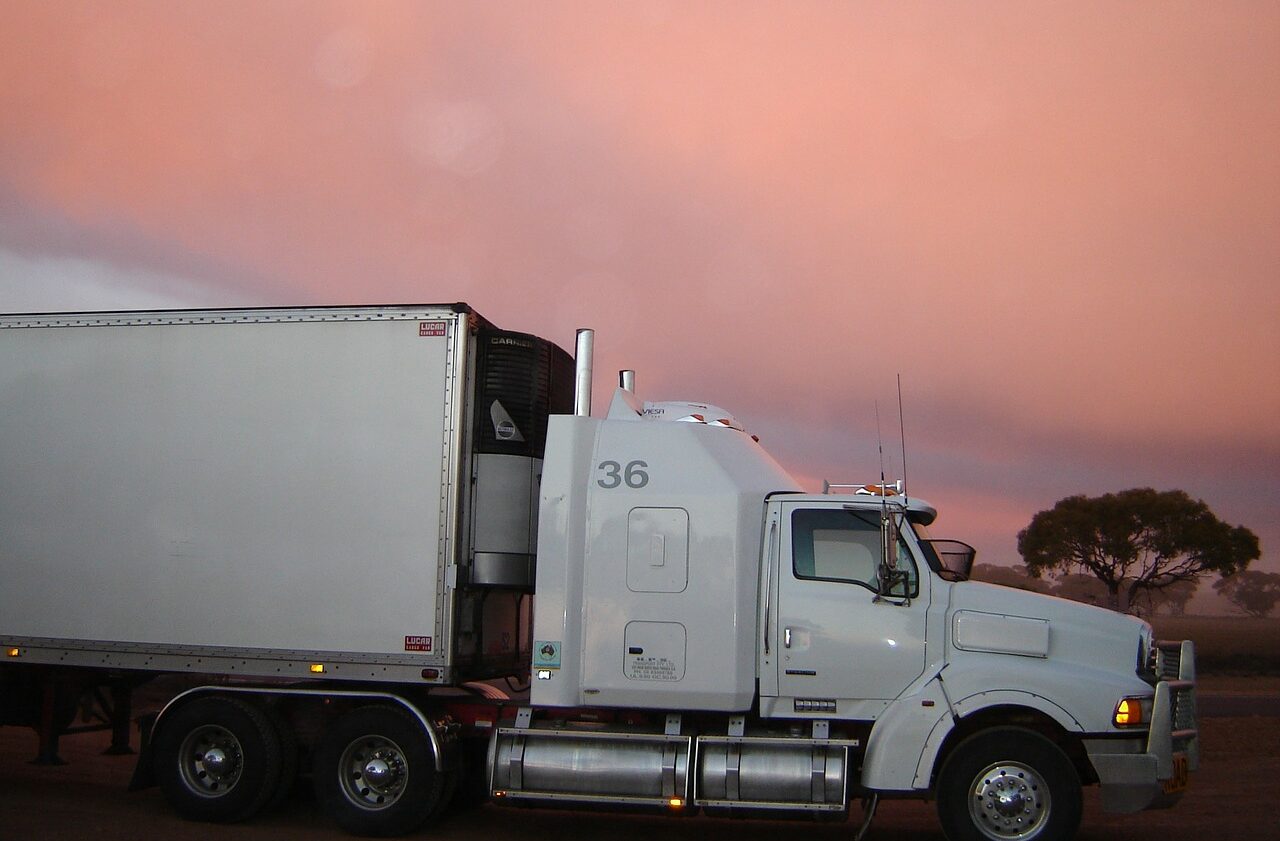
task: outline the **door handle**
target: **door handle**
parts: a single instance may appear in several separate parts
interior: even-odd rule
[[[790,648],[792,644],[792,629],[788,627],[784,629],[784,647]]]

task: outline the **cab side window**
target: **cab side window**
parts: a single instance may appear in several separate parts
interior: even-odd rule
[[[878,515],[846,510],[845,509],[796,509],[791,518],[793,569],[797,578],[835,581],[857,584],[878,593],[881,552],[881,536]],[[906,544],[900,540],[898,547],[898,570],[907,574],[891,590],[890,595],[915,597],[918,590],[918,578],[916,568]]]

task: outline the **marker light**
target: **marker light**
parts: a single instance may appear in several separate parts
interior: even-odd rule
[[[7,656],[10,657],[15,658],[20,656],[21,652],[20,648],[16,647],[12,647],[7,649]]]
[[[1145,697],[1138,696],[1122,698],[1117,704],[1113,714],[1113,723],[1118,727],[1132,727],[1145,725],[1150,717],[1151,699]]]
[[[683,798],[671,798],[669,801],[669,805],[674,808],[679,808],[683,807],[684,803]]]
[[[316,674],[323,674],[326,670],[324,664],[315,663],[310,665],[310,672]]]

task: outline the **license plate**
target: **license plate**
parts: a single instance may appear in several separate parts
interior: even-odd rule
[[[1186,753],[1174,753],[1173,758],[1173,773],[1171,778],[1162,782],[1163,793],[1170,794],[1180,792],[1187,788],[1189,779],[1189,768]]]

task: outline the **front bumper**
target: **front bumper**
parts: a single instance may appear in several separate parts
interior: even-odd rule
[[[1145,746],[1140,741],[1120,743],[1113,740],[1085,740],[1085,748],[1100,782],[1103,810],[1109,812],[1132,812],[1154,808],[1167,808],[1177,802],[1186,786],[1188,774],[1198,769],[1199,749],[1195,702],[1195,679],[1194,646],[1190,639],[1176,643],[1158,643],[1163,656],[1157,662],[1170,664],[1173,668],[1157,665],[1157,674],[1166,677],[1156,684],[1151,721]]]

